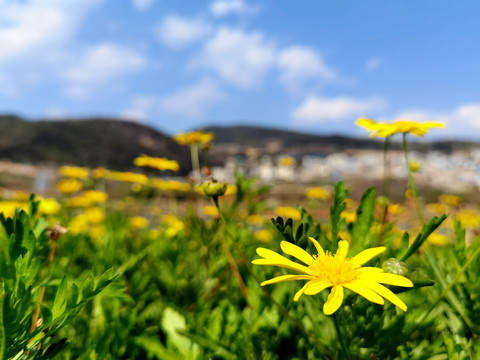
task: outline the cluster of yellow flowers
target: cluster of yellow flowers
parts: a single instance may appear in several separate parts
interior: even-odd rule
[[[443,129],[445,125],[441,123],[431,122],[419,123],[411,121],[402,120],[398,120],[392,123],[376,122],[373,120],[365,118],[361,118],[356,121],[357,125],[362,127],[366,129],[371,132],[370,137],[388,137],[394,135],[398,133],[409,134],[419,137],[423,136],[428,133],[429,129],[438,127]]]
[[[149,183],[152,187],[156,188],[163,191],[170,191],[187,192],[191,190],[191,185],[187,183],[174,180],[152,179],[151,179]]]
[[[331,197],[330,193],[322,187],[318,186],[320,187],[315,187],[307,188],[305,191],[306,196],[311,199],[316,199],[324,201],[328,201]]]
[[[205,144],[209,143],[213,140],[215,136],[213,133],[201,131],[193,131],[185,133],[180,133],[175,135],[174,138],[180,145],[194,145]]]
[[[106,202],[108,199],[108,194],[104,192],[93,190],[87,190],[77,196],[73,197],[68,200],[67,204],[72,207],[90,207],[94,205]]]
[[[162,171],[170,170],[173,171],[179,171],[179,166],[178,162],[174,160],[170,160],[166,158],[152,157],[146,155],[142,155],[134,159],[134,165],[140,167],[148,167]]]

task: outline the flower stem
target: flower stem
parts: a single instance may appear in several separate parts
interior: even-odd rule
[[[338,338],[340,342],[343,354],[346,360],[350,360],[346,346],[341,333],[340,327],[338,323],[337,313],[334,313],[333,315],[333,319]]]
[[[418,197],[418,193],[416,187],[414,175],[410,168],[409,154],[408,149],[407,135],[405,132],[403,135],[403,147],[406,163],[409,179],[409,185],[413,196],[417,211],[418,217],[422,225],[424,223],[424,219]]]
[[[390,137],[386,137],[384,142],[383,161],[383,184],[382,195],[387,198],[389,197],[390,177],[390,172],[388,160],[388,153],[390,145]]]
[[[4,297],[5,299],[4,285],[3,280],[0,285],[0,359],[4,359],[5,357],[6,343],[6,337],[4,321]]]
[[[200,172],[199,151],[199,145],[197,144],[192,144],[191,146],[190,144],[191,156],[192,167],[193,173],[194,180],[200,182],[201,172]]]

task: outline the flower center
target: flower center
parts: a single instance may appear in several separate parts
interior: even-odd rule
[[[309,266],[316,278],[329,281],[335,285],[340,285],[351,282],[356,279],[358,272],[349,259],[339,255],[332,255],[328,250],[322,260],[317,255],[313,255],[315,262]]]

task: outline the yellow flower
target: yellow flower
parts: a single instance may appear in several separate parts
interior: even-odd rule
[[[287,207],[279,206],[274,209],[274,211],[276,215],[281,217],[292,218],[293,220],[300,221],[301,219],[301,215],[300,211],[292,207]]]
[[[152,179],[150,181],[150,186],[157,188],[160,190],[165,191],[173,191],[186,192],[190,191],[191,187],[190,184],[174,180]]]
[[[416,136],[422,136],[428,133],[428,129],[437,127],[445,128],[445,125],[441,123],[431,122],[419,123],[411,121],[402,120],[398,120],[392,123],[376,122],[370,119],[364,118],[359,118],[356,122],[357,125],[363,127],[371,132],[370,137],[388,137],[398,133],[409,134]]]
[[[148,177],[142,174],[135,173],[131,172],[112,172],[109,174],[112,180],[114,180],[131,183],[147,184],[148,182]]]
[[[96,179],[104,179],[108,177],[110,173],[110,171],[104,168],[98,167],[100,168],[95,168],[93,171],[93,177]]]
[[[237,192],[237,187],[236,185],[232,185],[230,183],[227,187],[227,189],[224,195],[227,196],[231,195],[235,195]]]
[[[193,132],[184,133],[180,133],[175,135],[174,138],[180,145],[188,145],[205,144],[210,142],[214,139],[215,135],[212,133],[201,131],[191,131]]]
[[[72,178],[85,179],[89,177],[89,170],[88,168],[72,166],[64,166],[59,169],[59,174],[62,176]]]
[[[262,242],[270,242],[273,238],[273,233],[269,230],[266,229],[263,229],[256,231],[254,234],[255,239]]]
[[[419,162],[417,161],[411,161],[409,164],[409,170],[412,172],[417,172],[420,170],[420,166],[421,167]]]
[[[306,196],[309,198],[314,199],[318,199],[323,201],[327,201],[329,200],[331,196],[329,192],[322,187],[313,187],[311,188],[307,188],[305,191]]]
[[[461,197],[454,195],[447,194],[443,194],[439,196],[439,200],[440,202],[451,206],[455,206],[456,207],[461,205],[463,200],[462,199]]]
[[[340,217],[345,219],[347,223],[355,223],[357,219],[357,216],[356,212],[352,211],[350,211],[344,210],[340,215]]]
[[[13,197],[13,199],[14,201],[25,202],[28,200],[29,196],[27,193],[20,191],[16,191]]]
[[[144,154],[134,159],[134,165],[141,167],[150,167],[162,171],[168,170],[175,171],[179,171],[179,166],[178,162],[174,160],[170,160],[166,158],[150,157]]]
[[[0,201],[0,212],[1,214],[2,212],[5,217],[6,218],[13,217],[17,208],[22,208],[26,209],[27,208],[26,204],[21,203],[16,201]]]
[[[174,215],[168,214],[169,215],[165,215],[161,216],[160,220],[162,224],[167,225],[167,227],[165,231],[165,235],[170,238],[175,236],[181,231],[185,228],[185,226],[184,222]]]
[[[94,207],[86,209],[84,214],[88,223],[93,224],[97,224],[103,222],[105,219],[105,211],[101,208],[97,207]]]
[[[296,271],[304,275],[282,275],[266,281],[262,282],[261,286],[292,280],[309,280],[295,295],[293,301],[298,301],[302,294],[309,295],[314,295],[328,288],[332,289],[323,307],[324,314],[331,315],[341,306],[344,296],[344,287],[362,296],[373,303],[384,305],[384,298],[404,311],[408,310],[404,302],[391,291],[382,284],[406,287],[413,287],[413,283],[408,279],[402,276],[383,272],[381,268],[361,266],[385,251],[386,247],[381,247],[366,249],[352,258],[347,257],[349,246],[348,241],[338,241],[338,249],[335,255],[325,251],[315,239],[308,237],[317,250],[318,254],[312,256],[300,247],[286,241],[281,241],[281,248],[284,253],[292,256],[306,264],[306,266],[293,261],[271,250],[264,248],[257,248],[257,254],[263,258],[254,260],[252,264],[278,266]]]
[[[217,210],[216,206],[208,205],[206,206],[204,206],[203,211],[204,214],[208,216],[214,217],[218,217],[219,216],[218,209]]]
[[[447,205],[440,203],[430,203],[426,205],[427,210],[432,213],[440,215],[441,214],[447,213],[449,212],[449,208]]]
[[[59,191],[65,194],[70,194],[78,191],[82,189],[83,186],[81,182],[75,179],[62,179],[64,180],[60,180],[57,184],[57,187]]]
[[[296,161],[295,158],[294,158],[290,156],[281,156],[277,161],[278,165],[282,167],[290,167],[294,165],[295,165]]]
[[[47,215],[53,215],[59,212],[61,208],[60,204],[59,204],[55,198],[48,198],[41,201],[39,209],[40,212]]]
[[[440,246],[448,244],[449,241],[448,240],[447,236],[442,234],[433,233],[427,238],[427,242],[430,244]]]
[[[460,222],[463,227],[468,228],[476,228],[480,226],[480,214],[475,211],[471,209],[465,209],[455,215],[456,219]]]
[[[134,216],[129,219],[129,223],[130,227],[136,229],[140,229],[148,227],[149,223],[148,219],[144,218],[146,217],[138,216]]]

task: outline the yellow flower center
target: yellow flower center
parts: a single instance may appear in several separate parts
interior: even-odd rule
[[[327,280],[336,285],[340,285],[349,283],[356,279],[358,273],[357,268],[355,268],[350,259],[337,254],[333,256],[328,250],[323,258],[313,255],[315,262],[308,267],[312,270],[314,276],[319,279]]]

